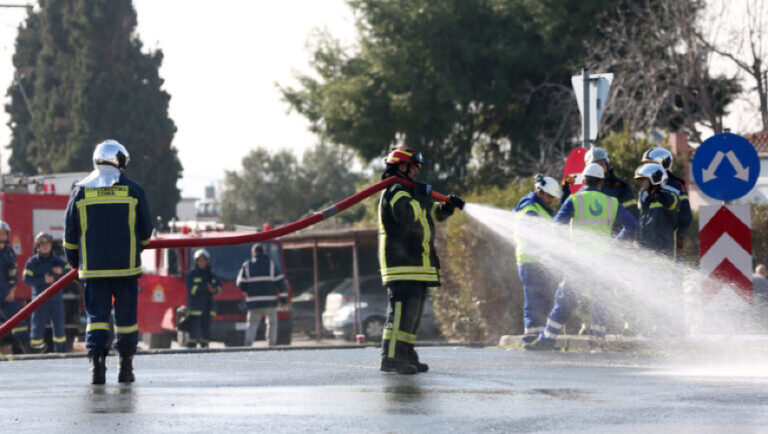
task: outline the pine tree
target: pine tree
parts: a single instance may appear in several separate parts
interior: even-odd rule
[[[171,145],[176,129],[168,114],[169,94],[162,89],[163,79],[158,75],[163,56],[160,50],[144,52],[142,44],[135,33],[137,18],[131,0],[41,0],[39,12],[31,11],[18,33],[13,61],[17,79],[9,88],[11,102],[6,106],[13,134],[10,146],[13,152],[10,162],[11,170],[31,174],[92,170],[91,157],[95,144],[110,137],[124,144],[132,156],[127,175],[147,187],[147,194],[153,214],[168,219],[174,215],[179,193],[176,184],[182,169],[175,150]]]

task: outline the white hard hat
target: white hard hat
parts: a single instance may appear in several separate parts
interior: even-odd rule
[[[125,170],[130,159],[127,149],[117,141],[109,139],[97,145],[93,154],[93,160],[94,166],[101,165],[110,165],[122,170]]]
[[[605,149],[598,147],[594,147],[585,154],[584,159],[586,165],[594,163],[603,159],[607,165],[610,161],[607,151]]]
[[[586,166],[582,176],[587,177],[587,176],[602,179],[604,179],[605,175],[604,171],[601,165],[596,163],[592,163]]]
[[[536,179],[535,188],[544,192],[556,198],[561,196],[561,189],[557,181],[553,178],[545,176],[539,174],[534,178]]]
[[[208,260],[210,259],[210,255],[208,251],[205,249],[200,249],[196,251],[195,250],[194,257],[193,255],[195,261],[200,257],[204,257]]]
[[[666,171],[662,165],[657,163],[645,163],[636,169],[634,177],[637,179],[642,178],[648,178],[652,185],[659,185],[667,181],[667,175]]]
[[[10,226],[4,221],[0,221],[0,231],[3,230],[4,230],[10,234]]]
[[[653,162],[661,164],[665,170],[670,170],[673,163],[673,157],[672,153],[668,150],[659,146],[657,146],[650,149],[643,154],[642,163],[651,163]]]

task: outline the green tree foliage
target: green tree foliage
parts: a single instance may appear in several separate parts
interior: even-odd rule
[[[763,264],[768,265],[768,204],[752,204],[752,241],[753,259],[755,264]]]
[[[305,152],[300,163],[290,151],[285,150],[270,154],[265,148],[258,148],[250,152],[242,161],[242,172],[226,171],[225,184],[222,200],[222,218],[225,223],[260,226],[265,223],[282,224],[293,221],[313,210],[317,211],[350,195],[355,192],[355,183],[361,179],[360,175],[351,170],[350,165],[354,158],[352,151],[333,146],[322,144]],[[361,207],[359,210],[353,209],[334,218],[344,221],[353,221],[361,218],[365,210]]]
[[[41,0],[39,12],[30,12],[25,22],[19,29],[13,61],[18,80],[7,89],[12,101],[6,106],[13,134],[10,146],[12,150],[11,170],[31,174],[92,170],[91,156],[95,145],[104,139],[113,138],[125,145],[132,155],[127,174],[145,186],[152,213],[167,219],[174,215],[179,193],[176,184],[182,169],[175,150],[171,145],[176,129],[168,114],[169,94],[162,90],[163,81],[158,72],[163,58],[162,51],[143,52],[141,42],[135,34],[136,16],[131,0]]]
[[[422,176],[439,188],[463,186],[475,166],[483,181],[501,184],[510,180],[515,173],[533,174],[542,161],[542,136],[555,136],[562,146],[568,141],[562,124],[573,124],[576,118],[575,105],[570,92],[571,64],[585,54],[584,43],[597,34],[594,22],[610,5],[608,0],[591,0],[578,2],[510,0],[448,0],[444,1],[410,0],[387,2],[372,0],[353,0],[350,4],[359,17],[359,48],[354,52],[344,49],[327,35],[318,39],[312,62],[316,74],[299,76],[300,88],[282,88],[285,98],[293,108],[311,121],[313,130],[329,141],[351,147],[366,161],[379,158],[393,145],[405,142],[426,154],[428,170]],[[553,115],[553,107],[560,111],[565,104],[573,104],[568,116]],[[551,87],[560,91],[556,98],[548,91]],[[546,161],[556,161],[557,156],[547,155]]]

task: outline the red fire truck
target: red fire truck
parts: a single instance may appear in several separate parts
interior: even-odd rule
[[[0,181],[0,213],[2,220],[10,224],[11,230],[9,242],[16,254],[19,271],[19,281],[15,295],[16,299],[24,305],[31,299],[31,289],[23,283],[21,278],[25,264],[34,253],[34,236],[40,232],[47,232],[54,237],[54,254],[64,257],[62,246],[64,227],[64,216],[72,184],[77,180],[85,176],[84,172],[36,177],[30,177],[3,175]],[[62,290],[65,305],[66,331],[70,348],[75,337],[84,333],[84,318],[80,285],[73,284]],[[51,349],[50,330],[45,334]]]
[[[177,331],[177,310],[188,302],[184,276],[193,265],[193,256],[197,248],[146,249],[142,254],[143,275],[139,281],[139,327],[142,340],[151,348],[168,348],[175,338],[182,345],[186,338],[184,332]],[[222,293],[214,297],[216,316],[212,319],[211,340],[222,342],[228,346],[243,345],[247,313],[244,302],[244,295],[235,285],[235,280],[242,263],[250,257],[251,244],[229,246],[207,247],[211,257],[211,266],[222,282]],[[223,231],[223,224],[209,222],[200,222],[194,226],[176,225],[182,232],[156,235],[160,238],[174,238],[207,237],[233,235],[242,233]],[[290,345],[292,328],[290,303],[278,310],[278,345]],[[262,243],[270,257],[285,270],[281,242],[276,240]],[[291,292],[290,285],[286,282],[290,302]]]

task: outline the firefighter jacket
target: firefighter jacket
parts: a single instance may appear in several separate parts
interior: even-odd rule
[[[678,195],[668,189],[658,188],[655,192],[651,193],[640,192],[638,196],[638,207],[640,211],[638,244],[643,247],[671,257],[675,254],[676,241],[675,236],[677,224],[676,220],[679,203]]]
[[[69,270],[72,267],[64,260],[51,254],[43,257],[38,253],[28,259],[23,275],[23,279],[25,284],[31,287],[32,295],[36,296],[45,290]],[[45,275],[51,275],[54,279],[52,283],[45,283]],[[62,274],[58,274],[53,271],[56,266],[61,268]],[[61,298],[61,291],[53,296]]]
[[[677,177],[668,171],[668,179],[664,186],[669,189],[678,196],[679,202],[677,214],[677,230],[676,239],[678,249],[683,249],[684,236],[687,232],[693,218],[688,196],[688,192],[686,184],[684,180]]]
[[[279,297],[281,303],[287,303],[288,296],[283,274],[279,267],[265,254],[257,254],[249,260],[244,262],[238,274],[236,284],[246,295],[245,301],[247,309],[254,309],[272,307],[277,307]]]
[[[617,239],[631,239],[637,234],[637,221],[629,211],[619,204],[618,199],[607,195],[592,187],[584,187],[575,194],[570,196],[561,207],[554,219],[556,223],[570,224],[572,229],[581,229],[594,234],[604,235],[608,237],[614,232],[618,231]]]
[[[213,296],[221,293],[222,287],[219,279],[212,271],[210,267],[203,269],[195,266],[186,274],[185,283],[188,294],[188,315],[201,315],[206,314],[215,315],[213,300]],[[209,284],[216,290],[215,294],[209,290]]]
[[[549,207],[548,208],[534,191],[523,197],[518,203],[514,209],[516,218],[518,225],[514,233],[517,235],[520,230],[519,224],[522,220],[523,216],[542,217],[551,222],[554,213]],[[518,264],[531,263],[536,262],[534,257],[526,249],[525,242],[520,236],[514,236],[515,245],[516,259]]]
[[[143,188],[122,174],[118,183],[110,187],[94,187],[76,186],[71,195],[65,217],[65,235],[64,244],[70,264],[79,266],[79,279],[139,277],[142,271],[140,259],[140,252],[149,242],[153,226],[147,201]]]
[[[398,183],[392,183],[381,195],[379,209],[379,261],[383,285],[395,282],[407,281],[424,283],[428,286],[439,286],[441,282],[440,265],[434,246],[434,220],[443,221],[453,213],[454,208],[448,203],[439,204],[428,198],[415,198],[410,188]]]
[[[16,286],[17,282],[17,267],[15,254],[11,246],[7,244],[0,251],[0,304],[4,301],[10,290]]]
[[[600,191],[609,196],[616,198],[621,205],[636,219],[638,218],[637,202],[636,198],[628,184],[623,180],[613,174],[612,168],[608,173],[608,178],[604,180],[603,185]],[[566,200],[570,195],[570,189],[566,186],[564,186],[561,198],[561,204],[565,204]],[[587,187],[586,186],[581,188],[583,189]]]

